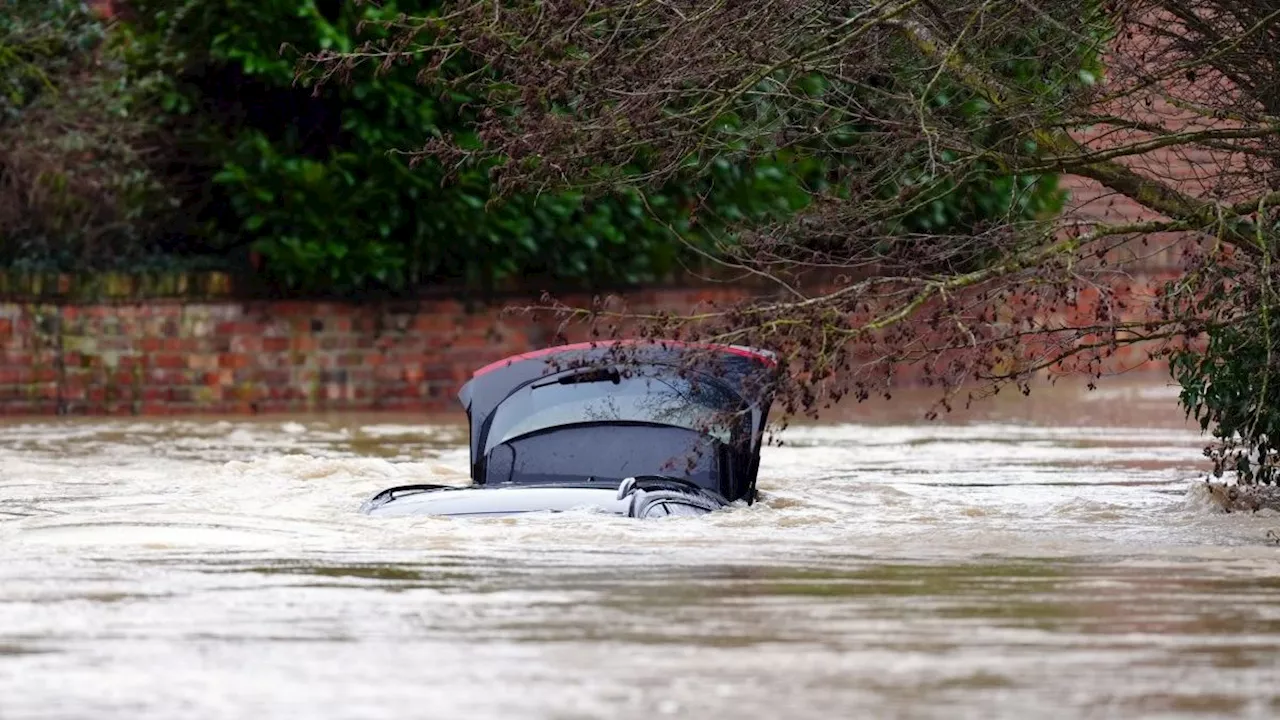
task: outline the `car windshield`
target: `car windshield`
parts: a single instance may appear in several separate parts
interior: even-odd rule
[[[583,423],[638,422],[680,427],[704,433],[725,443],[730,442],[736,414],[745,409],[742,399],[719,383],[703,376],[692,380],[676,376],[668,369],[666,374],[642,371],[625,378],[615,372],[572,373],[535,382],[519,391],[499,405],[493,416],[484,452],[512,439],[550,428]]]

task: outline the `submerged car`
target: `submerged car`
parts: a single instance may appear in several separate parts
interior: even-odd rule
[[[753,503],[763,436],[777,364],[772,352],[747,347],[660,341],[612,341],[564,345],[511,357],[478,369],[458,393],[470,424],[471,486],[411,485],[383,489],[364,504],[361,512],[375,516],[412,515],[483,516],[586,508],[635,518],[704,514],[738,501]]]

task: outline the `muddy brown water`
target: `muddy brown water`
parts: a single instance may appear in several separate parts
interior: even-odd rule
[[[763,456],[763,502],[703,517],[639,522],[581,512],[502,519],[368,518],[354,512],[363,498],[390,484],[465,479],[464,429],[452,422],[383,416],[217,420],[35,421],[0,425],[0,718],[647,718],[1272,717],[1280,715],[1280,550],[1264,538],[1280,517],[1216,513],[1201,488],[1203,439],[1185,424],[1169,387],[1147,383],[1053,390],[1020,402],[1002,399],[938,423],[919,422],[919,403],[909,397],[841,412],[829,423],[790,428]]]

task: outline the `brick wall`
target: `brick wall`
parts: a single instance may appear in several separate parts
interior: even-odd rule
[[[455,411],[455,392],[477,367],[511,354],[554,344],[558,326],[557,320],[503,312],[496,308],[471,311],[455,300],[434,300],[394,305],[204,299],[85,305],[68,303],[0,303],[0,415],[240,413],[343,410]],[[671,288],[634,292],[624,298],[632,308],[692,309],[744,299],[751,290],[718,288]],[[1140,351],[1119,358],[1126,367],[1145,364]],[[565,298],[573,303],[587,303],[590,298]]]
[[[0,302],[0,415],[234,413],[342,410],[453,410],[456,390],[475,368],[501,357],[554,343],[559,323],[554,319],[500,311],[497,307],[472,311],[456,300],[431,300],[411,303],[354,305],[330,302],[189,300],[134,303]],[[636,293],[628,299],[648,307],[697,308],[701,303],[741,299],[746,291],[669,289]],[[572,298],[573,303],[588,303],[591,298]]]

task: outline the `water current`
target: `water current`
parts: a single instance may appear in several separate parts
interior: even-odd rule
[[[636,521],[582,512],[487,519],[370,518],[355,513],[361,501],[389,484],[466,481],[465,429],[452,418],[371,416],[201,420],[59,420],[0,424],[0,718],[632,718],[1274,717],[1280,714],[1280,550],[1264,538],[1280,517],[1217,513],[1203,490],[1202,436],[1185,424],[1168,387],[1119,385],[1090,393],[1062,388],[926,424],[909,398],[844,412],[823,424],[790,427],[762,456],[762,502],[702,517]]]

